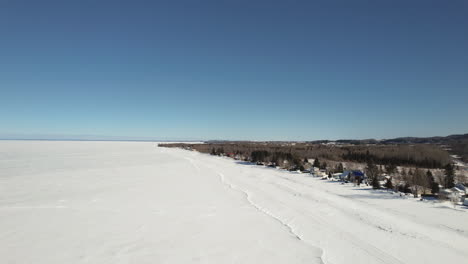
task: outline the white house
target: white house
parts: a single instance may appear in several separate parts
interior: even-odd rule
[[[439,193],[439,198],[443,199],[452,200],[453,200],[457,202],[464,202],[466,193],[464,190],[460,189],[457,187],[451,187],[453,188],[441,190]]]

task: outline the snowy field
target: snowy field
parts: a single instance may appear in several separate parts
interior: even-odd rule
[[[176,149],[157,148],[155,143],[141,142],[106,142],[0,141],[0,263],[97,263],[335,263],[468,263],[468,210],[464,208],[451,208],[443,204],[401,198],[397,195],[317,179],[304,174],[297,174],[240,163],[230,159]]]

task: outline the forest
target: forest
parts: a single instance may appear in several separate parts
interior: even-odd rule
[[[303,159],[320,159],[341,162],[347,161],[352,162],[365,163],[371,161],[377,164],[383,165],[402,166],[409,166],[419,168],[441,169],[451,162],[449,153],[444,149],[437,145],[429,144],[377,144],[357,145],[349,144],[337,145],[310,143],[270,142],[212,142],[204,144],[192,144],[182,143],[160,144],[160,146],[167,147],[176,147],[194,150],[204,153],[209,153],[217,155],[221,155],[236,156],[241,159],[255,162],[287,160],[289,164],[300,166]]]

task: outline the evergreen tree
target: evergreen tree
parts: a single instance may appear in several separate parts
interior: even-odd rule
[[[224,154],[224,148],[223,147],[219,147],[216,152],[217,155],[221,155]]]
[[[392,174],[395,173],[397,168],[396,167],[394,164],[388,164],[390,165],[385,165],[385,170],[388,174]]]
[[[366,171],[367,176],[374,190],[375,189],[380,189],[379,174],[379,169],[371,160],[367,162]]]
[[[292,162],[296,168],[304,167],[303,166],[302,161],[300,157],[296,155],[292,155]]]
[[[435,180],[431,171],[429,170],[428,169],[426,173],[427,183],[427,187],[431,189],[431,193],[434,194],[438,193],[439,191],[439,186],[437,182],[435,182]]]
[[[309,162],[307,158],[308,157],[305,157],[303,163],[304,161],[304,165],[305,164]]]
[[[214,147],[213,147],[210,154],[212,155],[216,155],[216,152]]]
[[[432,194],[436,194],[439,193],[440,187],[439,189],[439,185],[438,183],[434,181],[431,186],[431,190]]]
[[[426,175],[427,177],[433,180],[433,175],[431,171],[429,170],[427,170]]]
[[[404,185],[403,192],[406,193],[411,193],[411,187],[409,183],[407,183]]]
[[[340,173],[344,172],[344,168],[342,163],[339,163],[337,168],[337,172],[342,172]]]
[[[455,186],[455,175],[454,166],[450,163],[448,163],[445,167],[445,188],[451,188]]]
[[[375,179],[374,177],[371,183],[373,188],[374,189],[380,189],[381,187],[380,183],[377,177]]]
[[[325,162],[323,162],[320,167],[322,169],[326,170],[327,168],[327,163]]]
[[[318,158],[317,157],[314,161],[313,166],[314,167],[320,168],[320,162]]]
[[[389,189],[393,189],[393,186],[391,178],[388,178],[386,181],[384,187],[385,185],[385,188]]]
[[[251,158],[252,162],[265,162],[268,156],[270,156],[270,153],[268,151],[260,150],[258,151],[252,151],[251,154]]]

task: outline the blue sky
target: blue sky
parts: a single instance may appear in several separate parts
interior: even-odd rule
[[[440,1],[192,1],[15,1],[0,1],[0,138],[89,138],[297,140],[352,138],[388,138],[402,136],[426,136],[468,133],[468,1]]]

